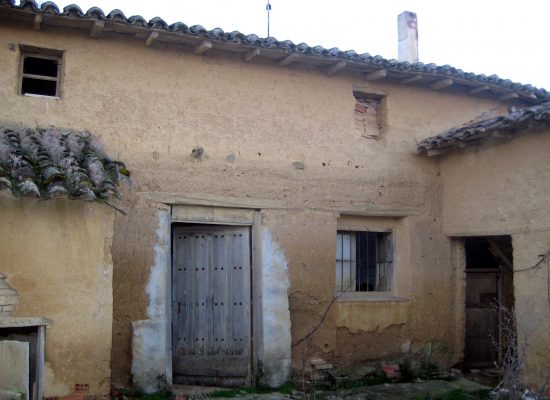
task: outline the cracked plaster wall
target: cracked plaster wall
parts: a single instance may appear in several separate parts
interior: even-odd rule
[[[0,253],[2,261],[0,271],[7,277],[6,281],[19,295],[19,302],[14,317],[45,317],[52,322],[46,329],[44,395],[48,397],[70,395],[75,384],[90,384],[90,394],[107,395],[110,388],[113,302],[112,295],[112,269],[111,248],[113,236],[113,210],[103,205],[69,200],[38,201],[29,199],[19,200],[0,197]]]

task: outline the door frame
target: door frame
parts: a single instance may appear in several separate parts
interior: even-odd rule
[[[167,269],[165,276],[165,294],[166,310],[165,314],[166,324],[165,328],[166,336],[165,350],[166,356],[166,379],[170,388],[173,384],[173,375],[172,366],[173,362],[172,343],[172,243],[173,226],[179,224],[186,224],[240,226],[250,228],[251,279],[250,283],[252,292],[251,305],[251,332],[250,367],[247,379],[247,386],[253,385],[258,377],[258,350],[262,340],[261,321],[261,274],[258,270],[261,265],[261,219],[260,210],[253,209],[185,205],[171,205],[170,210],[170,221],[169,228],[170,245],[168,246]]]
[[[454,360],[463,366],[464,362],[465,339],[466,291],[466,282],[467,274],[470,270],[467,265],[466,258],[466,239],[471,238],[482,238],[509,237],[510,243],[513,247],[514,242],[512,233],[507,232],[461,232],[447,235],[451,242],[451,264],[453,267],[453,281],[454,299],[456,306],[454,312],[454,325],[456,333],[453,338],[454,356]],[[501,269],[491,269],[492,273],[498,271],[497,285],[498,299],[499,303],[508,307],[515,303],[513,290],[509,293],[507,288],[513,288],[513,260],[509,263],[510,271],[505,271]],[[498,316],[498,340],[500,344],[498,351],[498,363],[502,363],[502,348],[505,341],[502,332],[502,320],[501,309],[499,309]],[[507,276],[509,280],[505,285],[504,281]],[[506,294],[512,294],[511,297],[506,297]],[[479,268],[478,271],[482,272]]]

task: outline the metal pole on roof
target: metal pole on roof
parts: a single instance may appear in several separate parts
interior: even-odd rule
[[[270,37],[270,14],[271,8],[270,1],[268,0],[267,3],[266,7],[267,13],[267,37]]]

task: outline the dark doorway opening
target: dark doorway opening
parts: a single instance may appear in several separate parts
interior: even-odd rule
[[[465,336],[464,363],[467,368],[492,368],[501,364],[503,352],[507,345],[506,329],[503,329],[502,315],[504,311],[513,309],[514,305],[513,282],[513,256],[511,236],[493,236],[471,237],[465,238],[466,274],[465,315]]]

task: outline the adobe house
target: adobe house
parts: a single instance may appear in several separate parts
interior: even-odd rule
[[[496,299],[535,320],[518,327],[518,336],[530,334],[525,383],[542,385],[549,343],[546,271],[548,267],[549,221],[544,201],[549,196],[548,133],[545,107],[550,98],[545,90],[455,69],[416,62],[415,52],[402,54],[399,61],[214,29],[125,15],[117,9],[108,14],[95,7],[85,12],[73,4],[60,11],[55,4],[24,1],[19,5],[5,0],[0,3],[0,94],[5,104],[0,109],[0,120],[5,126],[46,127],[93,132],[109,154],[124,161],[132,172],[133,186],[121,189],[121,199],[112,204],[126,214],[100,204],[76,203],[65,200],[9,202],[33,211],[33,218],[66,216],[57,207],[77,207],[70,220],[98,225],[100,219],[79,208],[94,207],[114,219],[112,229],[105,225],[104,236],[112,238],[112,331],[83,358],[79,346],[64,345],[64,363],[54,358],[61,345],[52,325],[45,327],[45,363],[52,366],[44,381],[45,396],[67,396],[75,384],[89,385],[90,394],[106,394],[109,385],[134,385],[148,391],[179,383],[280,386],[288,379],[292,368],[302,369],[316,356],[341,368],[371,361],[433,362],[444,369],[459,363],[486,367],[503,357],[490,339],[502,337],[500,318],[487,319],[486,307]],[[415,48],[416,26],[413,14],[405,14],[400,36],[404,52]],[[29,283],[2,269],[12,287],[21,293]],[[39,311],[17,308],[16,317],[31,316]],[[83,247],[93,241],[66,232]],[[478,336],[475,321],[489,321]],[[98,272],[98,264],[88,266],[86,271]],[[78,262],[66,258],[64,269]],[[95,318],[83,311],[82,322]]]

